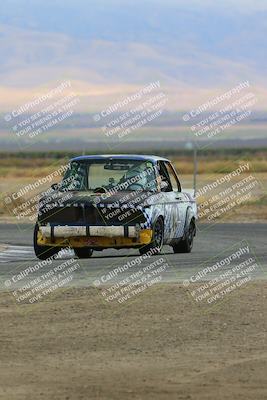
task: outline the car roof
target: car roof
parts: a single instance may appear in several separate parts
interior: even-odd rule
[[[131,160],[150,161],[154,163],[158,161],[169,161],[168,159],[157,156],[151,155],[141,155],[121,154],[111,154],[109,155],[85,155],[76,157],[71,160],[72,161],[93,160],[106,160],[110,159],[125,160]]]

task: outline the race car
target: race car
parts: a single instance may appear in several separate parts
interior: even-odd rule
[[[137,248],[142,255],[149,251],[153,254],[159,254],[162,250],[163,245],[170,245],[175,253],[190,253],[193,245],[193,239],[196,234],[197,206],[192,191],[183,191],[179,178],[170,160],[156,156],[142,155],[98,155],[88,156],[84,155],[71,159],[66,169],[65,175],[60,183],[52,185],[51,189],[40,198],[38,209],[38,216],[34,231],[34,248],[36,256],[40,259],[46,259],[55,255],[60,249],[68,247],[72,248],[78,258],[90,258],[94,252],[112,248],[117,249],[124,249]]]

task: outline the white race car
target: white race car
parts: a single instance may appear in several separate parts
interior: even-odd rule
[[[72,247],[79,258],[87,258],[91,256],[94,250],[99,251],[109,248],[121,249],[126,248],[138,248],[142,255],[150,249],[159,254],[163,245],[170,245],[175,253],[191,252],[196,231],[197,207],[192,191],[183,191],[177,173],[169,160],[160,157],[140,155],[101,155],[97,156],[82,156],[72,159],[61,183],[57,185],[53,185],[49,193],[42,197],[39,204],[38,218],[34,233],[34,247],[36,256],[41,259],[45,259],[54,255],[63,247]]]

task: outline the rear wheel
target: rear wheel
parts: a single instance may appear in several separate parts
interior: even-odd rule
[[[143,247],[139,249],[140,254],[143,255],[150,251],[154,254],[160,254],[161,251],[163,246],[164,240],[164,223],[161,217],[156,222],[153,229],[153,234],[152,241],[150,244]]]
[[[93,252],[94,251],[90,248],[86,247],[82,248],[75,248],[73,249],[75,254],[79,259],[83,259],[90,258],[92,256]]]
[[[191,220],[191,221],[184,239],[179,242],[173,246],[173,249],[174,253],[190,253],[193,247],[193,239],[195,235],[196,227],[195,229],[195,224],[193,220]]]
[[[33,240],[34,244],[34,250],[36,257],[40,259],[41,260],[45,260],[56,255],[60,249],[59,247],[47,246],[42,246],[38,245],[38,236],[39,228],[38,223],[35,224]]]

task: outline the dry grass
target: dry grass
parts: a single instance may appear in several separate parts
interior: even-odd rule
[[[21,157],[14,156],[10,157],[0,157],[0,176],[5,177],[17,177],[21,178],[28,177],[41,177],[54,171],[56,166],[66,164],[69,158],[62,155],[55,158],[51,156],[49,157],[45,156],[35,157],[37,156]],[[240,156],[223,154],[214,155],[206,154],[199,154],[198,159],[198,172],[200,175],[204,174],[232,172],[241,163],[249,162],[254,172],[267,172],[267,153],[263,152],[252,155],[244,155]],[[182,174],[193,174],[193,161],[191,156],[183,156],[171,155],[169,157],[173,162],[178,171]]]
[[[219,160],[199,159],[198,162],[198,174],[203,175],[201,174],[222,173],[227,173],[232,171],[238,167],[239,165],[244,163],[249,162],[253,171],[258,173],[263,172],[267,172],[267,159],[257,160],[241,160],[243,159],[233,160],[223,159]],[[186,158],[180,158],[173,161],[177,171],[183,174],[192,174],[194,169],[193,162],[192,164],[192,159]]]
[[[49,158],[9,158],[5,159],[0,159],[0,176],[12,178],[23,178],[30,177],[34,178],[41,177],[53,172],[57,167],[61,165],[66,164],[67,160],[64,158],[57,160]]]

